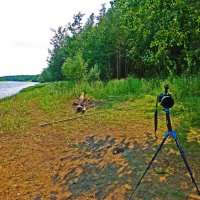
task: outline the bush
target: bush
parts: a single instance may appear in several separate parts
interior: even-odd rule
[[[86,77],[87,69],[87,65],[84,61],[82,57],[81,53],[77,53],[73,58],[67,58],[62,67],[62,74],[68,79],[76,83],[79,83],[83,81]]]
[[[89,82],[93,82],[100,81],[100,71],[97,65],[95,65],[92,69],[91,67],[89,74],[87,76],[87,81]]]

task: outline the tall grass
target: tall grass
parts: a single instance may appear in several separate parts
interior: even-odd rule
[[[169,83],[169,92],[172,93],[175,101],[175,105],[173,108],[173,112],[180,121],[181,122],[179,128],[182,132],[186,132],[191,128],[200,128],[200,122],[199,117],[200,115],[200,73],[196,77],[181,77],[163,80],[157,79],[148,80],[146,79],[139,79],[131,77],[119,80],[112,80],[106,83],[98,82],[91,84],[84,82],[80,84],[74,84],[68,81],[48,83],[40,84],[24,90],[19,94],[14,97],[3,100],[0,100],[0,110],[15,110],[19,116],[29,115],[28,109],[24,112],[24,107],[31,109],[29,106],[30,102],[34,102],[34,105],[38,107],[38,109],[51,115],[57,112],[61,112],[63,108],[63,103],[67,100],[78,98],[83,91],[89,96],[91,96],[95,99],[104,101],[106,103],[113,102],[117,103],[125,100],[129,100],[133,101],[139,99],[141,103],[145,108],[145,111],[149,110],[153,112],[157,95],[164,92],[164,84]]]
[[[169,84],[169,93],[172,93],[176,103],[183,105],[189,109],[196,107],[195,111],[196,110],[200,110],[199,107],[200,89],[200,74],[194,77],[184,77],[174,78],[173,80],[165,79],[167,80],[154,79],[150,80],[142,79],[137,79],[132,77],[128,77],[127,79],[116,80],[112,80],[106,83],[98,82],[91,84],[85,82],[78,84],[74,84],[68,81],[64,82],[56,82],[44,84],[39,85],[32,88],[24,91],[25,95],[23,95],[23,98],[37,98],[43,104],[50,104],[61,101],[67,99],[78,98],[80,94],[84,91],[88,95],[94,97],[92,98],[107,100],[105,99],[114,98],[117,100],[125,100],[131,98],[137,99],[144,98],[148,95],[153,97],[153,95],[156,100],[156,96],[164,92],[164,84]]]
[[[195,129],[197,133],[198,132],[200,127],[200,117],[199,119],[200,113],[200,74],[196,75],[198,76],[190,77],[183,77],[174,79],[172,83],[172,90],[175,101],[176,99],[177,105],[176,114],[180,116],[181,120],[181,123],[178,129],[182,134],[182,138],[185,139],[186,135],[191,129]]]

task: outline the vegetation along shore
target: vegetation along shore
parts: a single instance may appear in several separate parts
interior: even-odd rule
[[[156,79],[150,80],[131,78],[110,81],[106,83],[98,82],[91,85],[87,83],[75,84],[71,82],[65,82],[44,83],[25,89],[15,96],[0,100],[0,120],[1,156],[0,160],[1,168],[0,196],[8,198],[31,199],[49,199],[54,197],[58,199],[77,199],[86,198],[95,199],[99,198],[104,199],[114,198],[119,199],[127,199],[135,185],[156,149],[166,131],[165,116],[161,106],[159,108],[158,141],[154,137],[153,116],[157,94],[162,93],[164,83],[170,81],[170,90],[176,103],[171,110],[172,123],[183,149],[184,149],[194,174],[199,184],[199,145],[200,141],[199,134],[199,96],[198,90],[200,81],[199,76],[190,78],[179,78],[163,81]],[[152,198],[167,199],[185,199],[195,189],[191,182],[186,169],[173,140],[169,140],[163,148],[160,154],[147,175],[137,194],[138,199]],[[76,113],[73,103],[79,96],[83,90],[87,95],[92,97],[93,101],[100,102],[98,106],[88,109],[86,114]],[[40,128],[41,124],[58,120],[68,119],[73,117],[76,119]],[[112,153],[115,148],[123,149],[118,153]],[[88,114],[89,115],[82,118],[77,117]]]

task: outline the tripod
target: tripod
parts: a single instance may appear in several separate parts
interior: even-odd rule
[[[130,200],[139,186],[142,180],[152,164],[162,147],[168,137],[171,136],[173,137],[176,143],[176,145],[180,152],[182,158],[188,171],[190,175],[191,179],[195,186],[198,194],[200,197],[200,192],[196,183],[193,175],[188,163],[186,159],[186,157],[177,139],[177,134],[172,129],[172,127],[170,119],[170,115],[169,108],[164,108],[164,110],[166,114],[166,122],[168,130],[164,136],[164,137],[161,143],[153,157],[149,163],[146,169],[136,186],[129,199]]]

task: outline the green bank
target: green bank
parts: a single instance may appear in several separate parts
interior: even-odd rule
[[[69,81],[63,81],[39,84],[39,85],[25,89],[17,95],[0,100],[1,120],[1,134],[10,131],[21,128],[26,128],[26,124],[31,121],[31,117],[30,113],[36,110],[44,115],[47,115],[47,120],[54,120],[54,115],[58,117],[63,115],[63,106],[68,102],[78,98],[83,91],[85,92],[87,96],[91,96],[95,100],[101,102],[101,105],[93,109],[99,110],[108,109],[119,105],[124,106],[128,103],[133,102],[135,106],[133,110],[130,109],[128,112],[137,112],[137,108],[142,116],[153,120],[153,115],[155,108],[156,99],[158,94],[164,93],[164,84],[169,83],[169,92],[174,96],[175,104],[171,110],[172,118],[173,123],[173,119],[177,123],[175,128],[183,140],[191,130],[199,131],[200,124],[199,120],[200,110],[200,75],[196,76],[190,77],[169,78],[166,80],[154,79],[150,80],[133,78],[131,77],[119,80],[113,80],[106,83],[98,81],[90,84],[85,82],[77,84],[75,84]],[[164,114],[162,106],[159,106],[159,113],[160,115]],[[165,121],[161,120],[161,125],[165,125]],[[49,119],[48,116],[52,116]]]
[[[199,134],[200,94],[199,90],[200,82],[200,75],[192,77],[182,77],[176,78],[172,77],[166,80],[155,79],[149,80],[130,77],[126,79],[114,80],[104,83],[99,81],[89,84],[85,82],[77,84],[67,81],[44,83],[25,89],[17,95],[0,100],[0,136],[5,143],[14,145],[17,141],[20,145],[16,149],[17,158],[20,160],[26,155],[26,159],[34,157],[33,165],[37,160],[36,158],[40,155],[40,148],[47,144],[51,143],[45,151],[49,151],[53,148],[58,149],[61,141],[57,143],[54,141],[57,136],[62,136],[62,140],[66,141],[65,146],[61,146],[62,151],[57,154],[58,159],[64,151],[65,156],[77,151],[82,152],[84,156],[87,151],[86,147],[89,149],[97,148],[97,152],[92,150],[90,155],[95,157],[98,151],[97,145],[103,146],[104,138],[109,138],[118,141],[124,139],[135,147],[128,147],[121,153],[114,155],[107,154],[111,156],[109,159],[112,165],[116,165],[116,159],[119,159],[121,167],[121,157],[125,159],[131,169],[131,173],[135,173],[134,178],[131,176],[124,176],[128,179],[115,177],[114,180],[124,184],[128,184],[134,189],[133,178],[136,183],[145,169],[147,164],[157,148],[167,130],[165,122],[165,114],[161,105],[158,108],[158,140],[155,140],[153,131],[154,127],[153,121],[157,95],[164,92],[164,84],[169,83],[169,91],[173,96],[175,102],[174,106],[170,110],[173,129],[177,132],[178,139],[187,156],[188,162],[198,182],[198,171],[199,161],[198,157],[199,145]],[[179,199],[186,198],[194,186],[186,174],[186,169],[180,155],[173,153],[178,151],[173,140],[168,140],[164,146],[149,174],[144,180],[151,180],[152,190],[147,189],[148,185],[145,181],[138,190],[143,198],[148,190],[148,197],[153,197],[157,196],[163,199],[167,196],[167,199]],[[98,106],[89,109],[83,114],[77,114],[73,104],[79,97],[83,90],[87,97],[92,97],[93,101],[99,103]],[[82,175],[80,175],[80,181],[75,185],[84,191],[82,185],[82,180],[86,184],[93,190],[93,177],[82,179]],[[81,158],[76,161],[84,167],[86,165],[90,168],[94,167],[94,163],[100,161],[97,159],[90,160],[88,165],[86,157]],[[114,177],[113,169],[105,172],[107,179],[101,177],[101,183],[103,186],[110,181],[110,176]],[[54,123],[45,127],[39,126],[42,124],[71,118],[75,118],[73,121],[67,122]],[[34,146],[39,152],[32,155],[28,153]],[[161,184],[158,178],[166,177],[167,182]],[[181,188],[183,181],[188,184],[188,188]],[[144,141],[143,145],[139,145],[137,137]],[[100,163],[107,165],[105,156]],[[93,138],[99,137],[93,144],[90,140]],[[56,158],[51,166],[56,167]],[[47,159],[46,157],[42,158],[42,165]],[[23,157],[18,156],[19,151],[23,153]],[[9,152],[10,150],[4,146],[5,152]],[[62,162],[69,164],[69,160],[63,160]],[[46,179],[51,175],[52,171],[44,178]],[[116,142],[113,148],[121,143]],[[127,198],[129,195],[130,191],[126,191]],[[125,170],[127,173],[127,165],[125,165]],[[95,175],[102,176],[99,172]],[[108,191],[105,195],[111,195]],[[93,117],[86,117],[91,114]],[[166,183],[168,187],[163,187]],[[48,193],[48,188],[44,191]],[[181,175],[182,179],[178,179]],[[33,190],[33,186],[29,189]]]

